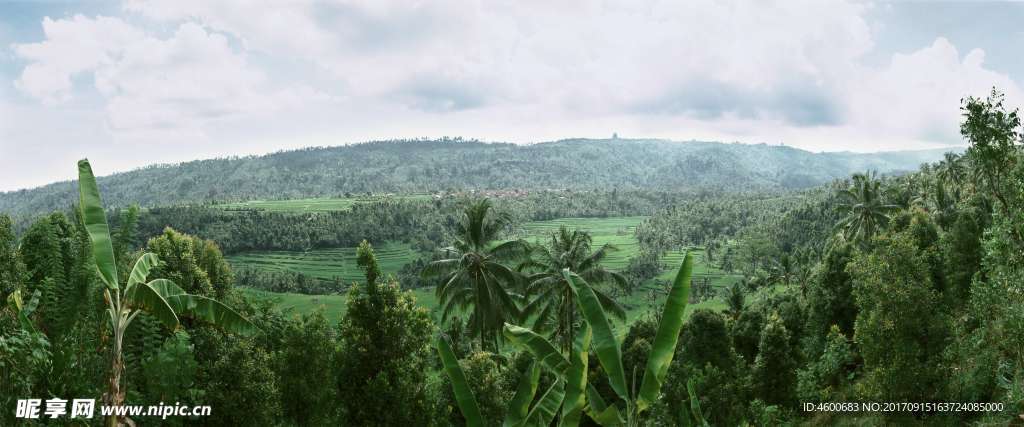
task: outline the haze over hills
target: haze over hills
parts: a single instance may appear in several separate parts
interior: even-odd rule
[[[801,189],[869,169],[888,174],[916,169],[921,163],[937,161],[947,149],[862,154],[847,152],[815,153],[789,147],[733,143],[624,139],[573,139],[527,145],[481,142],[458,139],[381,141],[343,146],[311,148],[256,156],[189,161],[181,164],[157,165],[98,178],[108,208],[134,203],[149,206],[241,200],[339,196],[347,193],[384,192],[402,193],[481,189],[524,189],[623,190],[650,189],[668,191],[727,191]],[[0,211],[17,216],[30,215],[66,207],[76,199],[76,184],[70,180],[32,189],[0,193]]]

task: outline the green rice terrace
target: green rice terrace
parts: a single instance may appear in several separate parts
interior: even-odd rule
[[[550,239],[551,235],[564,225],[570,228],[576,228],[589,232],[592,236],[594,248],[606,244],[614,245],[618,250],[610,253],[601,264],[607,268],[615,270],[620,270],[626,267],[629,261],[638,251],[638,244],[634,235],[635,228],[647,217],[639,216],[632,217],[596,218],[566,218],[544,221],[531,222],[524,224],[522,238],[532,243],[547,243]]]
[[[263,251],[231,255],[226,258],[232,266],[238,268],[254,268],[268,271],[301,273],[311,277],[323,280],[332,280],[339,279],[346,284],[363,280],[363,273],[356,265],[356,248],[331,248],[329,249],[316,249],[302,252],[284,251]],[[390,242],[373,246],[383,273],[394,274],[404,265],[412,261],[417,253],[407,244]]]
[[[343,283],[359,282],[364,278],[356,263],[356,249],[350,247],[311,250],[302,252],[278,251],[252,252],[227,256],[229,263],[236,268],[252,268],[271,271],[300,273],[322,280],[340,279]],[[543,243],[562,225],[587,231],[592,235],[594,248],[609,243],[619,249],[610,253],[602,264],[613,270],[623,270],[639,249],[633,230],[646,218],[645,216],[604,218],[566,218],[525,223],[518,237],[534,243]],[[632,321],[663,302],[667,287],[684,255],[684,251],[673,251],[665,254],[662,260],[666,269],[656,278],[640,285],[631,294],[619,296],[619,301],[627,308],[628,322]],[[328,319],[335,323],[345,312],[345,295],[308,295],[292,293],[277,293],[247,289],[249,295],[260,298],[277,298],[281,308],[292,308],[295,313],[306,313],[322,305]],[[395,275],[403,265],[414,260],[419,255],[406,243],[388,242],[374,246],[383,273]],[[695,286],[705,280],[716,291],[740,279],[740,275],[727,274],[705,262],[702,249],[690,249],[695,256],[694,275]],[[433,312],[438,306],[433,288],[414,289],[418,302]],[[722,309],[724,305],[720,298],[716,297],[687,306],[688,313],[698,308]],[[286,207],[298,210],[302,201],[291,201],[277,206],[280,210]],[[321,206],[330,206],[324,201]]]
[[[318,309],[322,309],[326,318],[331,324],[335,324],[344,316],[346,309],[346,295],[309,295],[293,293],[278,293],[246,288],[239,288],[248,296],[257,299],[265,299],[276,300],[279,307],[283,310],[296,314],[310,313]],[[438,307],[433,287],[413,290],[418,303],[432,311]]]

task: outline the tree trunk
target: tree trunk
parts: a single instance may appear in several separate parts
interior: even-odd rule
[[[567,312],[566,314],[568,326],[568,333],[565,339],[566,344],[565,346],[569,356],[571,357],[573,350],[575,335],[574,314],[575,302],[573,298],[573,291],[571,287],[567,287],[566,292],[566,307]]]
[[[123,356],[121,351],[122,341],[121,333],[115,332],[115,340],[110,374],[108,387],[108,391],[104,397],[105,404],[112,408],[122,406],[124,399],[124,394],[120,388],[121,377],[124,369]],[[121,425],[121,419],[116,415],[110,415],[105,421],[106,426],[111,427],[116,427]]]

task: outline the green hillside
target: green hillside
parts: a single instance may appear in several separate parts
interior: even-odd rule
[[[347,211],[357,204],[401,200],[408,200],[421,201],[431,199],[430,195],[384,195],[380,196],[327,197],[278,200],[254,200],[216,205],[221,209],[228,210],[254,210],[272,212],[320,212]]]
[[[525,145],[446,139],[385,141],[334,147],[311,148],[256,156],[191,161],[172,165],[155,165],[98,179],[108,208],[137,203],[143,206],[338,197],[348,194],[383,193],[410,194],[449,190],[490,189],[644,189],[680,191],[716,190],[728,192],[806,188],[870,168],[885,173],[913,170],[923,162],[940,160],[943,150],[864,154],[848,153],[814,153],[784,146],[620,139],[598,140],[576,139]],[[34,189],[0,193],[0,211],[17,216],[29,216],[67,207],[74,199],[75,183],[61,182]]]

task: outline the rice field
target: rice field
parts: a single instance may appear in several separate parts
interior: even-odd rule
[[[226,257],[232,268],[253,268],[267,271],[301,273],[318,279],[327,280],[341,279],[345,283],[363,281],[363,273],[356,264],[356,247],[344,248],[316,249],[302,252],[286,251],[263,251],[237,254]],[[373,247],[381,269],[384,274],[396,274],[402,266],[414,260],[417,254],[407,243],[388,243]]]
[[[521,237],[530,242],[545,244],[549,241],[551,234],[557,232],[561,226],[585,230],[592,235],[594,249],[608,243],[614,245],[618,250],[609,253],[603,263],[606,268],[617,270],[623,269],[628,265],[629,259],[639,252],[638,243],[634,236],[635,228],[647,217],[641,216],[632,217],[596,218],[567,218],[544,221],[530,222],[523,225],[523,233]]]
[[[610,253],[603,263],[605,267],[614,270],[620,270],[626,268],[630,259],[639,253],[639,245],[634,235],[635,228],[647,217],[636,216],[631,217],[597,218],[567,218],[535,222],[524,224],[521,237],[531,242],[545,243],[551,234],[557,231],[561,225],[585,230],[591,233],[594,248],[606,244],[613,244],[618,250]],[[658,277],[640,285],[629,295],[619,297],[619,301],[627,310],[627,322],[631,322],[657,308],[661,307],[667,295],[667,285],[674,279],[686,252],[681,250],[664,254],[662,261],[665,269]],[[694,258],[693,284],[706,280],[715,292],[739,280],[741,275],[727,274],[706,261],[703,248],[690,248],[690,252]],[[686,311],[687,315],[698,308],[721,310],[725,308],[725,302],[720,298],[716,297],[705,301],[689,304]]]
[[[292,293],[278,293],[246,288],[239,288],[248,296],[256,299],[275,300],[277,307],[286,312],[297,315],[312,312],[318,309],[322,309],[327,320],[333,325],[337,324],[346,313],[346,295],[308,295]],[[427,309],[432,311],[438,306],[433,287],[413,290],[417,302]]]
[[[364,274],[356,267],[355,248],[331,248],[303,252],[271,251],[238,254],[227,257],[233,267],[245,267],[276,271],[298,272],[324,280],[339,278],[346,283],[361,282]],[[595,248],[607,243],[615,245],[619,250],[610,253],[603,263],[608,269],[619,270],[626,268],[630,259],[640,251],[633,233],[645,216],[606,218],[569,218],[525,223],[518,236],[532,243],[543,243],[562,225],[585,230],[591,233]],[[662,259],[665,269],[658,277],[638,286],[632,294],[620,296],[619,300],[627,310],[627,321],[631,322],[663,304],[667,291],[667,284],[671,283],[682,261],[684,250],[666,253]],[[268,298],[278,298],[281,308],[290,308],[298,313],[309,312],[322,305],[330,321],[335,322],[344,314],[344,295],[326,295],[278,294],[254,290],[245,290],[251,295]],[[406,243],[386,243],[374,248],[383,273],[395,274],[405,264],[412,261],[418,254]],[[695,284],[704,280],[716,291],[740,279],[739,275],[728,275],[706,262],[703,249],[691,249],[694,259],[693,279]],[[413,290],[419,303],[433,312],[438,305],[432,288]],[[688,305],[687,314],[698,308],[724,309],[724,303],[719,297]]]
[[[618,250],[610,253],[603,262],[604,267],[614,270],[621,270],[627,267],[629,259],[639,254],[639,245],[634,235],[635,228],[647,217],[636,216],[634,217],[597,218],[571,218],[534,222],[524,224],[523,238],[532,243],[546,243],[550,235],[558,230],[561,225],[586,230],[592,234],[594,248],[606,244],[613,244]],[[706,262],[702,248],[692,248],[688,250],[695,256],[694,277],[707,277],[712,287],[726,286],[739,279],[739,275],[729,275]],[[665,253],[662,260],[667,269],[657,278],[661,280],[670,281],[674,278],[675,271],[681,264],[685,251],[680,250]]]

